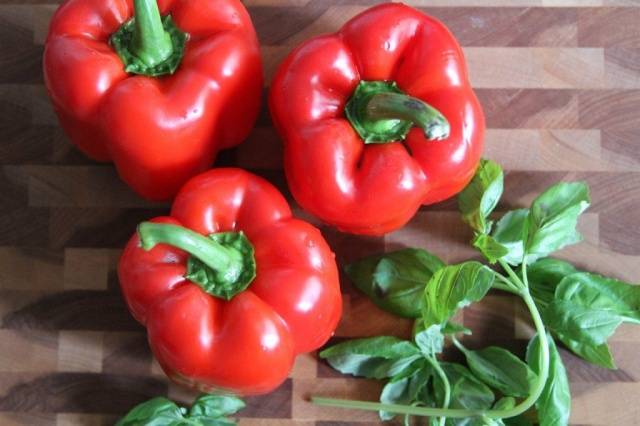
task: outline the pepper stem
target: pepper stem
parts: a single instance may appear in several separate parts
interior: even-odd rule
[[[134,0],[135,26],[130,51],[147,65],[151,67],[156,65],[164,61],[172,55],[173,51],[173,47],[170,35],[164,28],[156,0]]]
[[[407,95],[396,93],[378,93],[370,98],[366,108],[365,118],[374,120],[387,119],[398,119],[412,122],[415,126],[420,127],[428,140],[440,140],[449,136],[450,130],[449,124],[445,117],[437,110],[422,100]]]
[[[174,73],[182,59],[188,34],[180,30],[173,22],[170,15],[161,17],[156,0],[134,0],[134,17],[123,24],[110,38],[110,42],[122,61],[126,72],[148,76],[158,76]]]
[[[447,138],[450,133],[450,126],[447,120],[439,111],[420,99],[408,95],[402,92],[394,82],[376,81],[361,81],[345,108],[346,115],[354,128],[366,143],[384,143],[403,140],[414,125],[422,129],[427,139],[432,140],[439,140]]]
[[[185,251],[191,255],[188,261],[186,278],[199,285],[203,290],[212,295],[228,300],[238,293],[246,289],[255,276],[256,267],[253,248],[242,232],[225,232],[204,236],[182,226],[162,223],[144,222],[138,226],[138,234],[140,238],[141,246],[144,250],[150,250],[158,244],[167,244]]]

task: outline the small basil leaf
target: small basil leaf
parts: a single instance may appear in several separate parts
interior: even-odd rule
[[[425,356],[433,356],[443,351],[444,343],[444,336],[441,331],[439,325],[432,325],[417,333],[415,337],[415,342]]]
[[[507,350],[499,347],[492,346],[479,350],[465,350],[464,353],[468,364],[472,372],[481,380],[486,384],[498,390],[503,394],[507,396],[522,397],[529,395],[532,386],[536,379],[536,375],[523,361]]]
[[[511,397],[502,397],[494,404],[493,409],[496,410],[506,410],[515,407],[516,403],[516,402],[515,398]]]
[[[560,282],[565,276],[570,275],[576,272],[574,266],[567,262],[561,260],[550,258],[545,258],[539,260],[527,267],[527,274],[530,291],[538,303],[543,302],[545,306],[553,300],[555,294],[556,288]]]
[[[571,406],[571,399],[569,382],[565,368],[559,353],[551,336],[548,336],[549,358],[549,375],[542,393],[536,403],[536,407],[540,424],[547,426],[564,426],[568,425]],[[537,334],[530,342],[527,348],[526,359],[530,367],[538,374],[540,370],[540,340]]]
[[[523,414],[521,414],[521,415],[513,417],[503,419],[503,423],[504,422],[506,426],[531,426],[534,424]]]
[[[493,264],[504,257],[509,253],[509,249],[503,245],[499,243],[492,237],[486,234],[476,234],[472,242],[473,246],[478,249],[489,262],[489,263]]]
[[[573,339],[562,333],[553,332],[561,342],[576,355],[589,362],[602,367],[610,369],[617,369],[614,360],[607,343],[596,345]]]
[[[492,233],[492,237],[496,243],[507,249],[507,252],[501,259],[512,265],[519,265],[522,261],[524,248],[525,230],[526,223],[529,213],[529,209],[518,209],[507,212],[497,223],[495,228]]]
[[[532,203],[527,220],[527,236],[525,246],[526,258],[528,264],[568,245],[579,242],[582,238],[576,229],[578,217],[589,205],[590,201],[588,186],[583,182],[574,182],[570,183],[559,183],[552,186],[539,195]]]
[[[410,377],[403,377],[396,380],[392,379],[384,386],[380,395],[380,402],[387,404],[398,404],[407,405],[411,403],[409,389],[410,381]],[[384,411],[380,411],[379,414],[380,418],[384,421],[392,419],[397,414]]]
[[[451,389],[451,395],[450,408],[478,409],[486,409],[491,407],[494,401],[494,395],[490,388],[488,387],[477,378],[465,367],[459,364],[453,363],[441,363],[441,366],[450,383]],[[435,380],[435,389],[437,400],[442,402],[443,398],[443,388],[440,380]]]
[[[622,318],[614,312],[606,309],[597,309],[581,306],[565,300],[554,300],[543,312],[543,319],[546,325],[556,333],[563,335],[573,340],[594,345],[604,344],[622,322]]]
[[[437,271],[429,282],[424,294],[423,319],[426,326],[443,324],[455,314],[457,310],[483,298],[491,287],[495,278],[495,274],[492,270],[478,262],[472,261],[455,265],[447,266]]]
[[[326,359],[331,366],[342,373],[378,379],[394,376],[422,357],[420,350],[413,343],[389,336],[381,336],[369,338],[356,339],[341,343],[324,350],[318,355],[322,358]]]
[[[364,292],[376,305],[385,310],[403,317],[417,318],[420,314],[422,305],[421,296],[427,283],[436,271],[444,266],[443,262],[433,254],[421,249],[409,248],[385,254],[367,257],[346,266],[345,271],[357,288]]]
[[[555,293],[556,299],[569,301],[573,304],[582,306],[586,308],[610,311],[622,317],[625,322],[640,323],[640,286],[633,285],[620,281],[584,272],[569,275],[563,278],[557,287]]]
[[[488,233],[492,224],[487,219],[496,206],[503,192],[503,172],[500,166],[496,163],[492,161],[483,159],[480,163],[475,175],[471,181],[458,196],[458,204],[463,220],[479,233]]]
[[[169,425],[179,425],[184,418],[183,412],[179,406],[169,399],[162,397],[156,397],[140,404],[136,406],[126,415],[117,422],[115,426],[137,426],[150,425],[154,426]]]
[[[204,394],[197,398],[189,411],[189,418],[200,416],[201,417],[221,417],[235,413],[245,407],[245,404],[242,399],[229,395],[216,395]]]

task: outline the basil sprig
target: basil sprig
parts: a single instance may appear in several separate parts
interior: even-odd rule
[[[323,351],[320,356],[340,372],[377,379],[387,379],[378,403],[339,400],[316,397],[312,399],[316,404],[379,411],[382,419],[387,420],[398,414],[427,416],[431,425],[530,425],[535,418],[541,426],[562,426],[568,424],[571,405],[569,381],[554,338],[579,357],[603,367],[616,368],[607,341],[621,323],[640,324],[640,286],[579,270],[568,262],[546,257],[554,252],[583,239],[576,228],[580,216],[590,204],[588,186],[582,182],[564,182],[553,185],[536,197],[529,207],[509,211],[497,219],[493,213],[502,194],[504,175],[500,165],[483,159],[474,178],[457,198],[462,218],[474,231],[472,243],[495,269],[474,260],[447,266],[435,256],[422,249],[408,249],[367,258],[348,266],[347,272],[358,287],[382,308],[402,316],[417,318],[412,341],[386,336],[346,341]],[[458,311],[473,303],[479,302],[491,289],[509,292],[521,298],[531,315],[536,331],[527,348],[526,362],[506,349],[493,346],[476,349],[466,348],[461,339],[472,331],[451,321]],[[442,353],[448,340],[462,353],[467,365],[441,361]]]
[[[136,406],[126,415],[117,422],[114,426],[224,426],[235,425],[236,421],[226,416],[234,414],[246,406],[240,398],[228,395],[217,395],[203,394],[196,399],[190,409],[178,406],[175,402],[163,397],[156,397]]]

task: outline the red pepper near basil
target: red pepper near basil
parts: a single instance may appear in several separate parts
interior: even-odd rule
[[[274,187],[263,179],[239,169],[230,168],[212,170],[191,179],[176,196],[170,215],[142,223],[126,247],[119,263],[118,272],[122,291],[133,316],[147,327],[150,345],[155,356],[168,376],[178,382],[206,392],[221,390],[240,395],[258,394],[271,391],[286,379],[296,355],[318,349],[332,335],[341,315],[341,297],[338,273],[333,253],[316,227],[293,217],[285,199]]]
[[[324,221],[344,231],[359,234],[380,235],[400,228],[413,216],[420,205],[438,202],[457,194],[471,180],[481,157],[485,124],[482,110],[469,83],[462,51],[451,33],[438,21],[406,5],[391,3],[370,8],[352,19],[337,33],[314,38],[302,44],[288,56],[278,70],[271,86],[270,108],[274,123],[284,142],[285,156],[284,163],[289,187],[299,205]]]
[[[67,0],[52,17],[44,53],[44,73],[46,86],[61,124],[73,144],[94,160],[114,162],[120,177],[143,197],[152,200],[170,200],[188,179],[210,167],[218,151],[238,144],[248,135],[258,114],[263,83],[258,41],[249,16],[239,0],[160,0],[157,5],[155,0]]]

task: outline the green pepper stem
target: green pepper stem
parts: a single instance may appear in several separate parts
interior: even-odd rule
[[[138,227],[138,233],[141,241],[141,245],[144,250],[151,250],[156,244],[163,243],[176,247],[187,252],[214,270],[218,271],[241,270],[243,266],[241,254],[232,248],[225,247],[209,238],[181,226],[163,223],[143,222]]]
[[[173,44],[169,33],[164,28],[156,0],[134,0],[134,16],[135,28],[130,49],[132,53],[147,65],[151,67],[163,62],[173,54]]]
[[[409,121],[422,129],[426,138],[430,140],[439,140],[447,138],[450,133],[450,126],[446,118],[437,110],[425,102],[417,98],[400,93],[386,92],[380,92],[371,96],[367,103],[363,118],[366,120],[382,120],[395,119]]]

